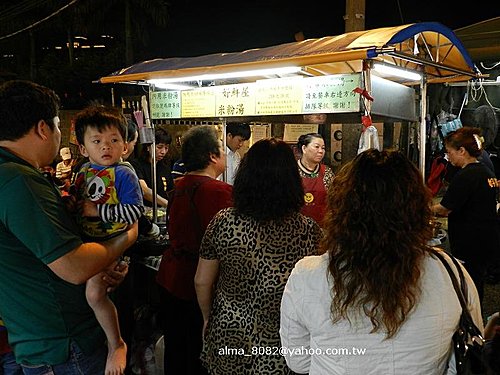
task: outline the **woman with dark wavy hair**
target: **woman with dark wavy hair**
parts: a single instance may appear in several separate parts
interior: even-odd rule
[[[461,309],[447,271],[439,260],[433,257],[427,244],[431,237],[430,191],[424,186],[420,171],[402,154],[395,151],[380,151],[371,149],[360,154],[337,174],[328,192],[328,210],[324,228],[325,236],[322,242],[323,255],[305,258],[297,263],[287,283],[282,300],[280,332],[283,346],[289,348],[285,355],[287,363],[294,372],[314,374],[444,374],[452,351],[452,336],[458,325]],[[468,298],[472,305],[472,314],[478,325],[483,327],[476,288],[470,287]],[[467,284],[473,285],[467,273]]]
[[[255,143],[244,156],[238,169],[233,188],[234,207],[220,211],[210,223],[203,238],[195,283],[198,301],[203,314],[205,327],[204,346],[202,354],[202,361],[211,374],[291,374],[280,351],[279,325],[281,296],[287,279],[295,263],[304,256],[316,253],[321,235],[321,229],[313,219],[304,216],[299,212],[303,202],[303,189],[293,152],[285,142],[274,139],[264,139]]]

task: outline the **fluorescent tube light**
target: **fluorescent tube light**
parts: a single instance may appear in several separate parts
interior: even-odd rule
[[[373,69],[381,73],[407,79],[414,80],[419,80],[422,78],[421,74],[417,73],[413,71],[406,70],[399,68],[386,65],[382,64],[374,64],[374,65]]]
[[[284,67],[280,68],[277,68],[254,70],[234,72],[223,73],[205,74],[196,76],[180,77],[160,79],[156,79],[148,80],[147,82],[154,85],[168,83],[182,82],[197,81],[212,80],[232,78],[237,78],[259,76],[289,74],[297,73],[301,71],[301,67]]]
[[[191,86],[178,84],[172,83],[166,83],[158,82],[153,85],[157,88],[158,88],[170,90],[189,90],[194,88],[196,87]],[[150,82],[152,81],[147,81]]]

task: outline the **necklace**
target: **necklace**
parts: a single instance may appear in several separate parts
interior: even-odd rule
[[[312,170],[308,168],[302,163],[301,159],[299,159],[299,165],[302,169],[304,173],[308,174],[312,178],[314,178],[318,176],[319,168],[320,167],[318,163],[316,166],[313,170]]]

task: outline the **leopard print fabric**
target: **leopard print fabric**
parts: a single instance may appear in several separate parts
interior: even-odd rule
[[[219,259],[219,274],[208,327],[205,337],[201,360],[212,375],[244,374],[293,374],[286,365],[284,358],[279,354],[280,342],[279,330],[281,297],[287,280],[296,262],[305,256],[316,253],[322,233],[320,227],[311,219],[297,213],[280,222],[260,223],[248,217],[237,215],[234,208],[228,208],[219,212],[208,226],[201,245],[200,256],[205,259]]]

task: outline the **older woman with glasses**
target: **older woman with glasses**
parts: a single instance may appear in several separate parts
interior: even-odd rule
[[[216,178],[224,172],[226,165],[226,154],[214,128],[210,126],[194,126],[183,135],[181,156],[187,171],[185,175],[177,179],[175,188],[170,204],[170,215],[168,229],[170,237],[170,245],[163,254],[156,281],[161,285],[160,292],[165,344],[164,365],[165,374],[201,375],[206,372],[203,368],[199,358],[202,347],[202,336],[203,318],[196,299],[194,280],[199,258],[200,243],[208,224],[218,211],[232,205],[232,186]]]

